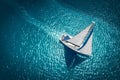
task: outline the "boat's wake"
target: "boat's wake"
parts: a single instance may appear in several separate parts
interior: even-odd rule
[[[19,7],[20,12],[20,16],[24,18],[24,21],[25,19],[28,23],[32,24],[38,28],[38,30],[42,30],[41,29],[44,31],[50,36],[57,41],[60,41],[58,40],[61,35],[63,32],[57,31],[56,30],[51,28],[53,26],[49,25],[48,25],[39,20],[36,19],[28,14],[28,13],[25,9],[24,7]]]

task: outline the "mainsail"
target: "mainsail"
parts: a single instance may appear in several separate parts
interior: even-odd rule
[[[92,41],[93,33],[92,33],[89,39],[85,45],[84,46],[84,47],[79,50],[79,52],[87,55],[91,55],[92,51]]]
[[[83,43],[86,38],[86,36],[87,38],[90,33],[91,33],[91,29],[92,30],[95,23],[96,22],[92,22],[88,27],[78,34],[72,38],[68,40],[67,41],[67,42],[75,45],[79,47],[82,47],[80,46],[84,44]],[[90,37],[91,37],[91,36],[90,35]],[[87,41],[87,43],[88,43],[88,42]]]

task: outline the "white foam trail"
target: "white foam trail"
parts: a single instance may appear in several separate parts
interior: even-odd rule
[[[59,38],[63,32],[57,31],[53,29],[52,29],[50,25],[46,25],[46,24],[30,16],[27,11],[26,11],[24,7],[19,7],[19,9],[21,13],[20,14],[28,23],[32,24],[38,28],[39,29],[40,29],[44,30],[47,34],[48,32],[48,36],[49,35],[53,38],[58,41]]]

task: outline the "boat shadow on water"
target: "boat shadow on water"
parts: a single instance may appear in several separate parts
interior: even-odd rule
[[[68,71],[69,70],[75,67],[79,64],[80,64],[87,59],[89,58],[87,56],[83,56],[85,57],[78,55],[80,54],[74,53],[76,52],[72,50],[65,46],[64,47],[64,54],[67,67]]]

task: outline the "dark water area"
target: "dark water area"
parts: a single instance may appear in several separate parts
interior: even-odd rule
[[[119,0],[110,0],[112,1],[108,0],[103,1],[101,0],[96,0],[98,1],[92,0],[83,0],[85,1],[79,0],[73,0],[75,1],[71,0],[58,0],[59,2],[63,4],[63,6],[68,6],[75,10],[77,10],[79,13],[79,11],[83,11],[83,12],[92,16],[93,16],[103,19],[103,20],[108,22],[110,24],[111,23],[112,24],[113,23],[117,25],[120,25],[119,22],[120,11],[119,10],[120,7]]]
[[[92,0],[36,0],[1,0],[0,3],[0,80],[119,80],[120,70],[120,32],[120,18],[119,20],[120,12],[120,0],[96,0],[98,1]],[[94,33],[93,40],[93,50],[92,52],[93,56],[88,58],[78,55],[62,45],[59,41],[62,34],[67,33],[73,36],[84,29],[92,22],[90,21],[95,21],[96,23],[93,33]]]

